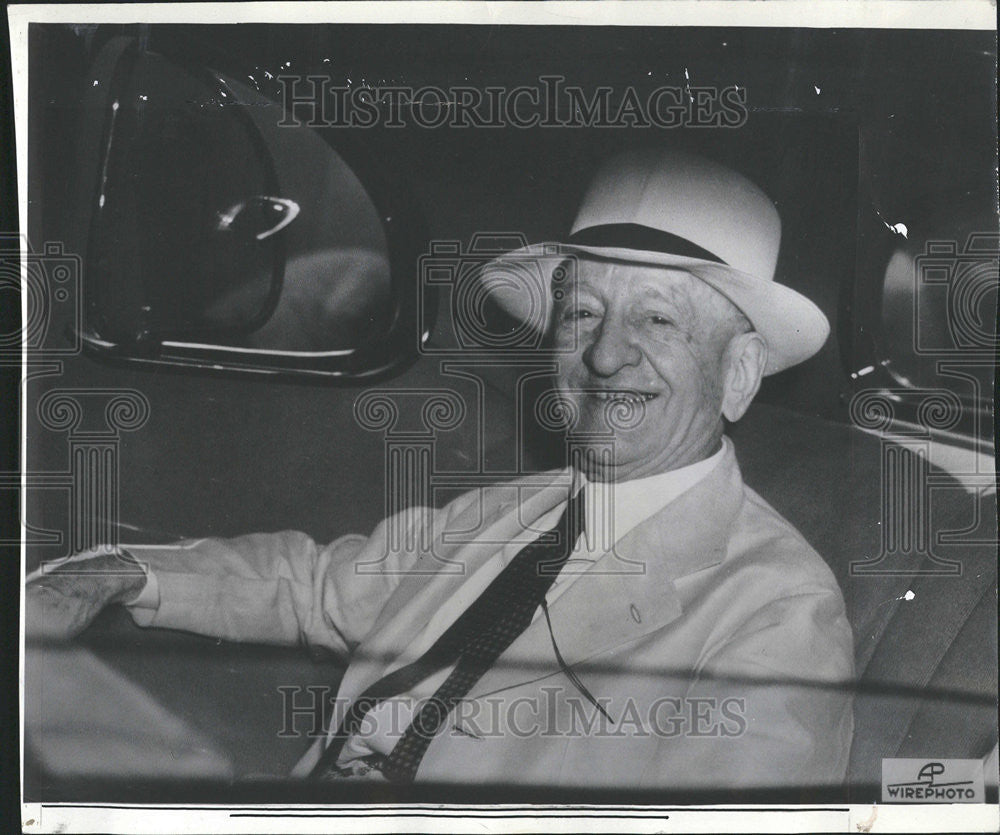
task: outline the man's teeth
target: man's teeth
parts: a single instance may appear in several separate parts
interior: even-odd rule
[[[614,400],[622,400],[633,403],[648,402],[654,398],[656,394],[648,393],[621,391],[602,391],[594,394],[598,399],[607,401]]]

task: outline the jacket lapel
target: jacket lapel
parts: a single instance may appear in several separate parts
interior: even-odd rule
[[[721,563],[725,557],[731,528],[743,500],[743,484],[731,445],[720,464],[700,482],[624,536],[613,549],[597,559],[550,607],[553,635],[565,662],[570,666],[666,626],[683,613],[674,580]],[[468,698],[476,698],[547,676],[559,670],[545,616],[537,618],[508,649],[495,666],[476,685]],[[520,661],[527,669],[517,670]]]
[[[440,530],[433,532],[433,546],[422,555],[416,570],[405,575],[388,601],[366,641],[354,651],[354,659],[369,659],[363,670],[361,664],[353,663],[342,687],[343,692],[351,685],[361,687],[379,677],[384,669],[410,644],[417,629],[426,623],[471,575],[506,544],[517,540],[532,541],[536,535],[525,530],[526,522],[531,523],[566,498],[568,471],[544,473],[539,479],[512,482],[484,493],[485,505],[476,500],[454,518],[445,520]]]

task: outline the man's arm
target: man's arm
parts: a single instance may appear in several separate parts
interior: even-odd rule
[[[289,645],[301,643],[323,647],[345,657],[364,636],[418,553],[416,549],[389,548],[389,531],[402,532],[402,541],[420,542],[419,531],[438,510],[406,511],[381,523],[370,537],[347,535],[322,548],[305,534],[292,531],[224,539],[192,540],[158,548],[130,547],[138,567],[113,554],[72,562],[29,583],[25,593],[28,638],[70,638],[82,631],[105,606],[114,603],[132,604],[132,617],[139,625],[175,628],[225,639]],[[144,570],[150,572],[155,594],[146,589]]]

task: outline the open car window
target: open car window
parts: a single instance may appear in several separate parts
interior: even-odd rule
[[[365,376],[411,360],[418,341],[410,335],[416,305],[411,263],[420,225],[390,194],[378,205],[372,195],[380,193],[372,159],[358,162],[371,176],[367,186],[340,152],[313,128],[286,117],[282,103],[261,94],[253,76],[235,80],[207,65],[141,48],[135,38],[111,39],[93,61],[82,127],[81,166],[98,175],[82,187],[82,216],[88,219],[84,345],[97,353],[132,362],[209,365],[225,368],[340,377]]]

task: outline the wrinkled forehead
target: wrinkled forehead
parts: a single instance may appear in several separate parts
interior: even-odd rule
[[[656,298],[693,313],[716,314],[724,317],[740,312],[728,298],[685,269],[590,258],[578,258],[568,273],[575,277],[575,287],[579,293],[593,293],[601,297],[626,301],[647,298]]]

